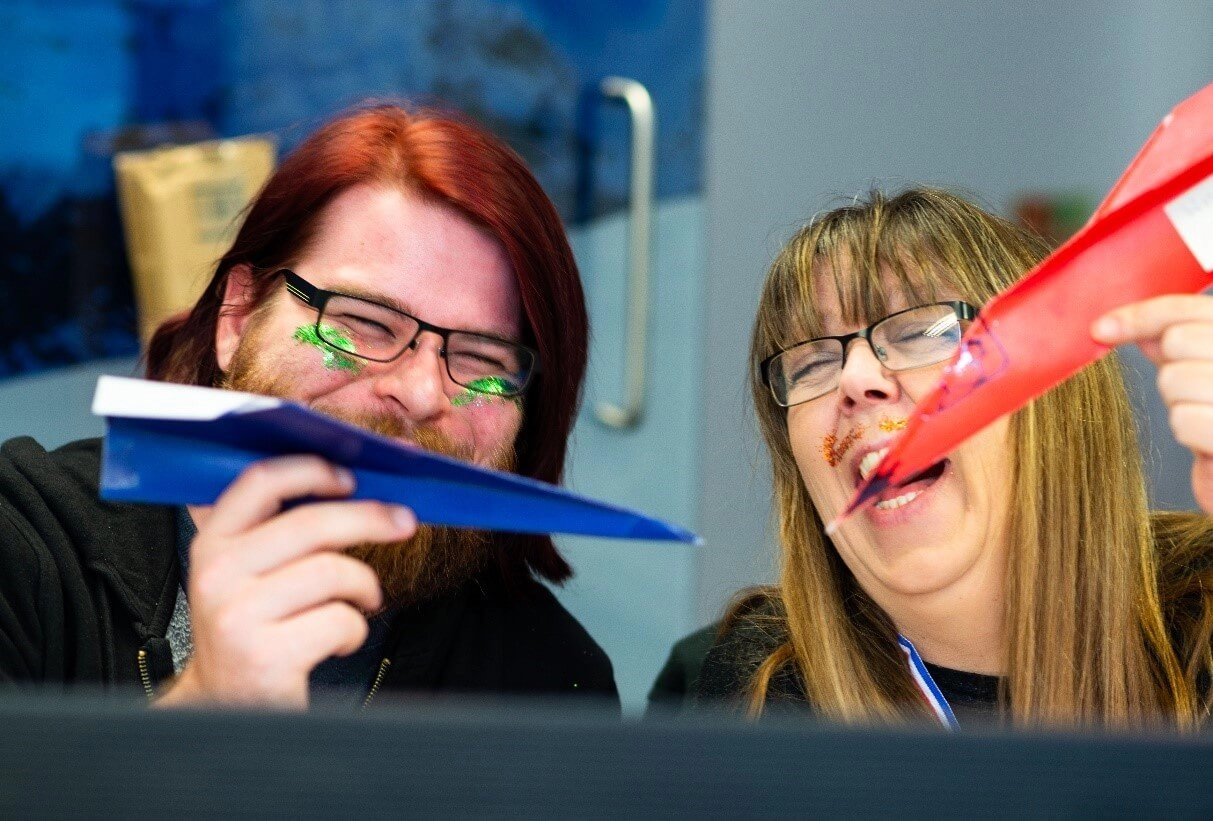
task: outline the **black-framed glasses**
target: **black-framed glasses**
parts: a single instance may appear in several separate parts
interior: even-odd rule
[[[797,343],[766,358],[760,364],[761,378],[780,406],[789,407],[820,397],[836,388],[846,362],[848,347],[854,339],[864,339],[884,367],[894,371],[926,366],[947,360],[957,351],[963,333],[978,313],[978,308],[961,301],[947,301],[914,307],[891,314],[858,331],[846,335],[822,337]]]
[[[521,396],[539,369],[538,352],[522,344],[474,332],[449,329],[434,325],[397,309],[370,300],[316,287],[289,269],[281,269],[288,291],[319,313],[314,328],[318,338],[339,353],[375,362],[389,362],[396,359],[412,346],[423,331],[439,335],[443,341],[441,353],[451,380],[461,386],[480,393],[510,397]]]

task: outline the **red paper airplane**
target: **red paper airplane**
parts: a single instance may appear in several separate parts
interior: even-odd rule
[[[1090,338],[1090,326],[1096,318],[1120,306],[1168,293],[1198,292],[1213,284],[1213,83],[1178,105],[1160,124],[1086,225],[1076,234],[1018,282],[989,302],[966,332],[939,384],[914,409],[902,434],[859,488],[843,513],[826,528],[831,534],[847,516],[937,463],[970,436],[1058,384],[1111,350]]]

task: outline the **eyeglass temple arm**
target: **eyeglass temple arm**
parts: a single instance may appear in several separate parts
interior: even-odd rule
[[[309,306],[316,307],[314,303],[317,290],[313,285],[307,282],[291,271],[283,269],[283,273],[286,286],[290,292]]]

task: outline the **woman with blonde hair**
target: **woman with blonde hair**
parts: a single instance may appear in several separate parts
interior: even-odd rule
[[[1213,665],[1213,520],[1204,514],[1151,513],[1131,409],[1118,363],[1110,355],[972,438],[915,481],[891,491],[828,538],[823,531],[879,460],[919,399],[935,384],[979,307],[1034,266],[1049,250],[1040,239],[950,193],[926,188],[889,196],[880,193],[817,217],[789,241],[772,265],[762,294],[752,340],[752,388],[759,424],[771,455],[782,564],[780,584],[746,594],[733,608],[700,674],[699,699],[729,699],[755,716],[772,706],[806,707],[816,716],[849,723],[893,723],[923,719],[960,727],[990,719],[1020,726],[1197,727],[1208,716]],[[1213,513],[1213,296],[1171,296],[1128,306],[1098,321],[1091,331],[1107,345],[1135,342],[1160,366],[1159,384],[1176,438],[1197,454],[1193,489],[1206,514]],[[1040,345],[1049,345],[1049,327],[1040,327]]]

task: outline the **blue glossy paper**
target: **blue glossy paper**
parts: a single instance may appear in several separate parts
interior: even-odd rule
[[[112,500],[172,504],[211,504],[242,470],[254,462],[270,456],[301,453],[316,454],[353,470],[358,484],[352,497],[395,502],[412,507],[421,523],[528,533],[562,533],[635,539],[699,542],[694,533],[639,513],[594,500],[537,480],[478,467],[376,435],[284,400],[271,407],[228,411],[213,418],[167,418],[141,408],[138,416],[107,414],[101,481],[101,497]],[[181,392],[182,386],[164,386]],[[108,378],[112,388],[119,380]],[[141,382],[141,392],[151,386]]]

